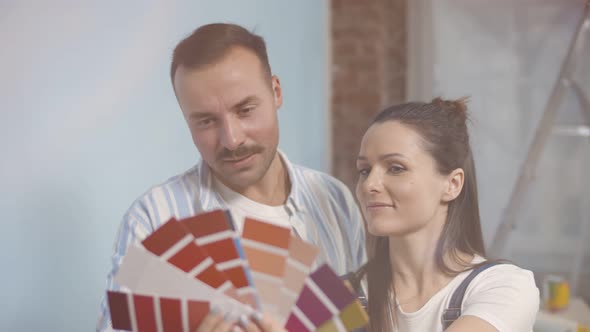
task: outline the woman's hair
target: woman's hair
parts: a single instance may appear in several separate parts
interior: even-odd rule
[[[447,175],[460,167],[464,172],[464,182],[462,190],[458,197],[449,203],[446,221],[436,247],[435,256],[437,267],[445,273],[452,276],[462,272],[451,269],[443,260],[447,255],[466,269],[471,268],[470,262],[464,262],[459,257],[459,253],[475,254],[486,256],[480,224],[475,168],[469,141],[467,118],[466,99],[448,101],[437,98],[430,103],[414,102],[391,106],[380,112],[370,125],[390,121],[394,121],[414,129],[423,138],[423,148],[431,155],[440,174]],[[370,318],[369,331],[391,331],[394,316],[395,301],[390,295],[393,291],[394,299],[393,279],[389,255],[389,237],[374,236],[367,232],[367,247],[368,263],[357,272],[357,281],[366,274],[368,286],[368,313]]]

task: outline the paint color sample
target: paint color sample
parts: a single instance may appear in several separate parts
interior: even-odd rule
[[[331,319],[333,314],[312,290],[308,287],[304,287],[302,291],[298,300],[297,305],[300,309],[306,316],[316,327]]]
[[[349,305],[340,312],[339,317],[342,322],[347,330],[352,330],[360,328],[368,324],[369,317],[366,312],[358,300]]]
[[[316,327],[313,324],[300,310],[296,305],[292,309],[291,314],[287,322],[284,326],[288,331],[315,331]]]
[[[180,299],[160,298],[160,303],[161,317],[162,327],[164,332],[183,332],[183,321],[182,304]]]
[[[248,239],[279,248],[288,249],[291,232],[289,228],[283,227],[273,224],[250,218],[245,218],[245,221],[242,236],[243,239]]]
[[[131,292],[139,294],[157,294],[161,297],[174,298],[186,298],[197,301],[216,302],[222,309],[247,314],[252,312],[251,308],[231,298],[222,292],[199,280],[190,277],[179,269],[163,261],[152,253],[144,249],[137,246],[130,246],[124,258],[115,277],[115,282],[120,285],[128,288]]]
[[[191,276],[204,282],[216,289],[220,289],[226,293],[233,294],[231,290],[232,286],[227,277],[217,270],[214,263],[198,245],[194,242],[194,238],[182,224],[173,219],[171,219],[160,227],[146,238],[142,243],[146,249],[187,273]]]
[[[346,287],[339,277],[333,271],[328,265],[324,264],[311,274],[310,277],[317,286],[325,295],[338,309],[342,310],[349,304],[355,301],[356,297],[348,287]]]
[[[276,295],[281,293],[281,289],[283,285],[282,280],[285,270],[291,233],[290,229],[265,222],[249,218],[245,218],[241,243],[253,277],[253,281],[262,302],[262,309],[272,314],[277,315],[279,306],[282,299]]]
[[[161,256],[176,244],[184,239],[189,233],[173,218],[163,224],[146,238],[141,242],[145,247],[156,255]],[[183,242],[187,243],[191,241],[190,236]]]
[[[329,321],[320,326],[317,330],[317,332],[326,332],[347,331],[351,331],[356,330],[363,327],[367,325],[368,321],[368,317],[366,313],[360,304],[359,301],[355,301],[346,308],[340,314]]]
[[[137,321],[137,330],[143,332],[158,332],[158,329],[156,321],[156,315],[154,305],[154,298],[149,296],[139,295],[133,295],[133,300],[135,312],[135,316]]]
[[[346,329],[342,329],[341,326],[343,325],[337,325],[334,320],[330,320],[318,328],[316,332],[337,332],[346,331]]]
[[[195,331],[213,306],[217,306],[231,319],[237,320],[241,315],[250,316],[254,307],[273,315],[290,331],[312,331],[331,332],[352,330],[365,326],[368,321],[367,315],[351,289],[347,287],[328,265],[324,264],[310,273],[318,253],[317,247],[293,236],[290,229],[255,219],[245,218],[242,237],[237,236],[227,211],[217,210],[179,221],[172,219],[156,230],[139,245],[130,246],[114,278],[115,282],[129,290],[129,292],[107,292],[113,327],[119,330],[166,332]]]
[[[210,306],[208,302],[171,298],[156,298],[152,296],[110,291],[107,293],[113,328],[118,330],[135,331],[190,332],[195,331],[199,326],[204,318],[210,312]],[[159,306],[155,304],[158,302]]]
[[[350,329],[365,325],[368,320],[366,314],[360,305],[354,294],[341,280],[328,265],[324,264],[316,270],[305,280],[305,284],[285,326],[289,330],[293,330],[302,324],[312,331],[319,327],[324,331],[338,331]],[[309,328],[310,322],[314,326],[313,330]]]
[[[247,261],[245,259],[238,236],[234,229],[229,212],[224,210],[216,210],[181,220],[181,222],[193,236],[197,245],[205,251],[207,255],[213,259],[218,270],[222,272],[234,286],[244,302],[249,304],[254,307],[258,307],[256,291],[249,270]]]
[[[245,249],[247,257],[249,257],[250,270],[279,278],[282,278],[285,270],[286,257],[287,256],[276,251],[270,251],[265,248],[259,248],[248,246]]]
[[[132,329],[132,325],[129,306],[128,295],[127,293],[116,292],[112,291],[108,291],[107,294],[109,308],[111,317],[112,327],[116,329],[131,331]]]
[[[297,316],[293,315],[291,315],[285,325],[285,328],[289,331],[297,331],[306,332],[315,330],[316,329],[312,326],[314,325],[310,323],[310,327],[306,326]]]
[[[280,322],[284,324],[288,317],[291,309],[297,299],[298,295],[303,287],[305,279],[311,270],[311,267],[319,252],[318,247],[308,243],[297,237],[291,236],[289,244],[289,251],[285,271],[283,275],[283,284],[281,288],[281,295],[283,299],[279,304],[277,316]]]
[[[209,312],[210,311],[210,307],[209,303],[200,301],[196,301],[188,300],[188,321],[189,331],[196,331],[202,321]]]

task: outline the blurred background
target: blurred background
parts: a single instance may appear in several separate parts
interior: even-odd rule
[[[356,176],[354,163],[360,139],[371,117],[383,106],[408,100],[429,100],[436,95],[446,98],[470,97],[472,142],[477,166],[483,227],[487,246],[495,253],[534,271],[541,285],[543,276],[550,274],[566,277],[575,296],[590,301],[590,225],[590,175],[590,131],[583,104],[569,88],[553,109],[547,106],[584,13],[585,0],[356,0],[144,1],[67,1],[0,0],[0,206],[1,218],[0,331],[93,331],[110,264],[109,259],[120,219],[133,200],[150,187],[194,165],[199,157],[175,100],[168,75],[171,52],[176,43],[200,25],[213,22],[233,22],[259,33],[266,39],[272,69],[281,79],[286,101],[280,111],[281,148],[293,162],[333,174],[352,187]],[[583,35],[570,77],[590,97],[590,32]],[[518,205],[510,202],[530,150],[533,146],[541,147],[533,178],[527,184]],[[498,235],[508,210],[513,211],[515,226],[505,238]],[[548,108],[557,114],[549,130],[537,130]],[[535,144],[535,137],[543,137],[542,144]]]

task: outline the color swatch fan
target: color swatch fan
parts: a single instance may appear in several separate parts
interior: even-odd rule
[[[237,321],[241,315],[251,316],[254,311],[264,312],[271,315],[289,331],[350,331],[367,325],[368,317],[354,294],[327,264],[313,268],[318,252],[318,248],[292,235],[290,229],[250,218],[245,219],[242,235],[237,233],[228,211],[217,210],[182,220],[171,219],[151,234],[139,245],[130,246],[115,277],[116,283],[121,287],[121,291],[109,291],[107,295],[113,328],[121,330],[170,332],[175,331],[195,331],[212,306],[220,307],[225,314]]]

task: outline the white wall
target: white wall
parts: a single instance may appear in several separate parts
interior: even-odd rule
[[[575,29],[583,13],[585,0],[500,0],[494,1],[474,0],[425,0],[430,2],[434,19],[432,27],[433,77],[432,88],[433,94],[453,98],[466,95],[471,96],[470,108],[473,116],[472,135],[480,188],[481,212],[485,237],[489,245],[507,204],[519,170],[546,104]],[[544,272],[569,273],[573,265],[573,255],[581,241],[590,241],[580,233],[582,223],[590,223],[588,188],[590,184],[590,146],[588,138],[551,135],[546,150],[539,165],[535,182],[518,217],[518,228],[509,242],[511,257],[522,265]],[[559,124],[575,124],[583,121],[577,100],[567,93],[557,116]],[[587,46],[575,75],[590,95],[590,34],[585,41]]]
[[[199,25],[216,21],[236,22],[254,29],[266,38],[271,64],[283,83],[285,103],[280,112],[281,147],[293,161],[321,170],[327,170],[326,117],[327,93],[327,2],[314,0],[200,1],[16,1],[0,0],[0,206],[1,216],[0,331],[89,331],[94,327],[109,265],[109,257],[120,218],[132,201],[149,187],[193,165],[198,157],[175,101],[168,76],[171,51],[175,44]]]

